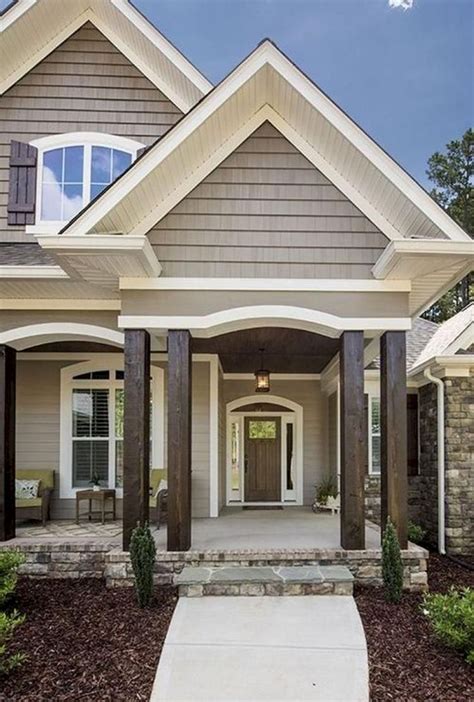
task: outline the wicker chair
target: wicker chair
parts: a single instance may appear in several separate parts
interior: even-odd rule
[[[149,499],[150,515],[150,520],[152,520],[154,515],[154,520],[158,529],[160,528],[160,524],[165,514],[167,515],[167,499],[168,495],[167,482],[167,469],[152,469],[150,472],[150,495]],[[160,490],[160,485],[162,486]]]
[[[38,497],[27,499],[16,499],[15,502],[17,519],[40,520],[45,527],[46,521],[50,519],[51,496],[54,489],[54,470],[42,469],[16,469],[16,478],[20,480],[40,480]]]

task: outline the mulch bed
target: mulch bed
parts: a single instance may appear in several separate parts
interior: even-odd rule
[[[422,595],[409,593],[404,595],[401,603],[397,605],[389,604],[385,601],[382,588],[358,587],[355,592],[356,601],[363,623],[368,643],[371,698],[372,702],[467,702],[474,699],[474,671],[457,652],[447,648],[436,639],[429,623],[420,610]],[[474,571],[453,562],[436,554],[431,554],[429,561],[429,582],[431,592],[446,592],[452,584],[455,588],[474,587]]]
[[[26,615],[26,622],[17,629],[11,648],[27,654],[29,660],[0,683],[0,699],[18,702],[38,702],[44,700],[59,702],[113,702],[149,699],[160,654],[177,599],[174,589],[162,587],[156,590],[153,605],[147,609],[138,609],[133,588],[107,590],[102,581],[88,580],[35,580],[21,579],[18,584],[16,607]]]

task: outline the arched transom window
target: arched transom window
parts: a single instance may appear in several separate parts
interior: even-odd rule
[[[138,151],[143,145],[136,141],[121,137],[96,133],[72,133],[39,139],[31,143],[38,148],[37,222],[60,223],[67,222],[125,171],[135,159]]]
[[[99,480],[102,487],[116,488],[120,491],[123,485],[123,428],[124,406],[124,378],[123,365],[114,361],[111,365],[93,364],[88,362],[65,368],[62,372],[62,423],[61,497],[72,496],[76,489],[90,487],[92,481]],[[163,370],[153,366],[151,382],[150,423],[151,430],[150,467],[163,468]]]

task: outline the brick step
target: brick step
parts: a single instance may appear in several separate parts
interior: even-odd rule
[[[179,596],[196,597],[211,595],[254,596],[317,595],[342,595],[351,596],[353,592],[353,577],[347,566],[336,566],[304,565],[300,566],[245,566],[185,567],[182,572],[174,576],[174,583],[178,588]]]

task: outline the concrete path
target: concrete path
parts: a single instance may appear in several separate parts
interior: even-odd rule
[[[368,664],[365,637],[360,618],[353,598],[336,596],[264,597],[209,597],[181,598],[177,605],[163,649],[151,697],[151,702],[255,702],[266,701],[367,702],[369,698],[368,687]]]

